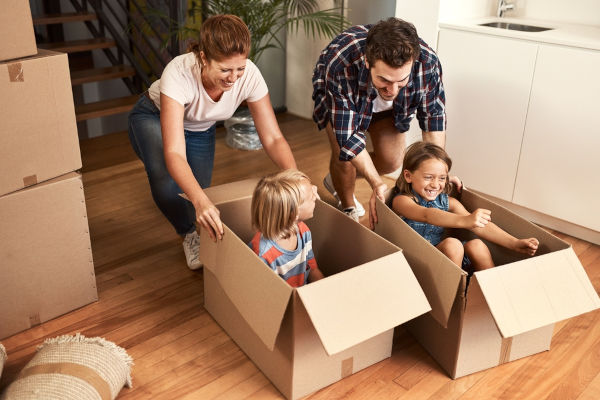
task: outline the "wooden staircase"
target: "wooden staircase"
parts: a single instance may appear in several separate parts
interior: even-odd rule
[[[67,13],[55,13],[33,16],[33,26],[40,26],[45,25],[48,32],[52,29],[55,34],[49,36],[50,42],[42,43],[38,40],[38,48],[68,53],[71,79],[74,95],[76,118],[81,139],[87,137],[87,125],[80,123],[90,119],[104,117],[129,112],[138,99],[138,94],[86,103],[83,102],[83,90],[80,85],[116,79],[130,79],[129,90],[130,94],[136,72],[134,68],[125,64],[120,64],[104,67],[97,67],[93,65],[93,58],[90,52],[105,49],[112,49],[116,47],[115,41],[109,38],[103,37],[68,41],[64,41],[62,24],[71,23],[90,23],[97,20],[96,14],[88,12],[71,12]],[[125,130],[127,126],[123,127],[117,131]],[[119,62],[122,62],[122,57],[118,57]],[[102,132],[103,135],[112,132]]]

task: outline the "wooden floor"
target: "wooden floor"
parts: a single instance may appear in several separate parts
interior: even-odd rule
[[[36,347],[45,338],[80,332],[87,336],[101,336],[124,347],[134,359],[133,389],[122,389],[118,399],[280,399],[281,395],[228,337],[203,308],[203,271],[192,272],[186,266],[180,239],[160,214],[151,199],[144,169],[131,151],[126,134],[121,133],[82,142],[83,174],[93,252],[100,298],[98,302],[3,340],[9,356],[0,384],[0,389],[6,386],[33,355]],[[579,399],[600,400],[600,312],[592,312],[556,325],[551,351],[506,364],[456,380],[450,380],[437,364],[401,327],[397,329],[392,357],[353,375],[312,395],[309,399],[478,399]],[[312,178],[324,200],[332,200],[320,182],[328,169],[329,150],[325,134],[317,132],[313,122],[283,114],[278,116],[280,125],[292,147],[300,168]],[[248,152],[229,149],[224,145],[224,130],[217,130],[217,146],[213,186],[277,170],[262,151]],[[600,289],[600,247],[557,233],[560,237],[571,243],[586,269],[596,289]],[[369,192],[365,182],[360,182],[356,196],[366,204]]]

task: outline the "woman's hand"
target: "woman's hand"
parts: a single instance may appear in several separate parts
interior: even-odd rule
[[[490,210],[478,208],[474,211],[468,215],[464,216],[466,223],[465,229],[481,228],[485,227],[491,220],[491,212]]]
[[[213,241],[221,240],[224,234],[223,225],[220,216],[220,212],[207,196],[203,196],[205,197],[194,204],[196,215],[196,221],[206,230]]]

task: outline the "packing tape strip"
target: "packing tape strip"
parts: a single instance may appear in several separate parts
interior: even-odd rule
[[[509,337],[510,338],[503,338],[501,344],[500,356],[499,360],[499,364],[502,364],[507,362],[510,361],[510,357],[513,338]]]
[[[37,176],[38,175],[31,175],[23,178],[23,183],[25,187],[34,185],[38,183]]]
[[[24,82],[24,75],[22,65],[21,63],[13,63],[7,65],[9,76],[9,81],[12,82]]]
[[[341,367],[341,377],[344,378],[348,376],[353,374],[353,357],[341,361],[342,362]]]
[[[63,362],[61,363],[53,363],[36,365],[25,369],[21,372],[16,380],[25,378],[29,376],[41,374],[60,374],[67,375],[81,379],[93,387],[98,393],[102,400],[111,400],[111,392],[108,383],[93,369],[80,364]]]

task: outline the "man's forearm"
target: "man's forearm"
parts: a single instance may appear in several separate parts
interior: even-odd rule
[[[433,143],[443,148],[445,148],[446,136],[445,131],[437,131],[427,132],[423,131],[422,133],[423,141],[425,141]]]
[[[372,188],[374,188],[382,184],[383,182],[377,171],[369,154],[364,148],[361,152],[350,161],[360,175],[364,177]]]

